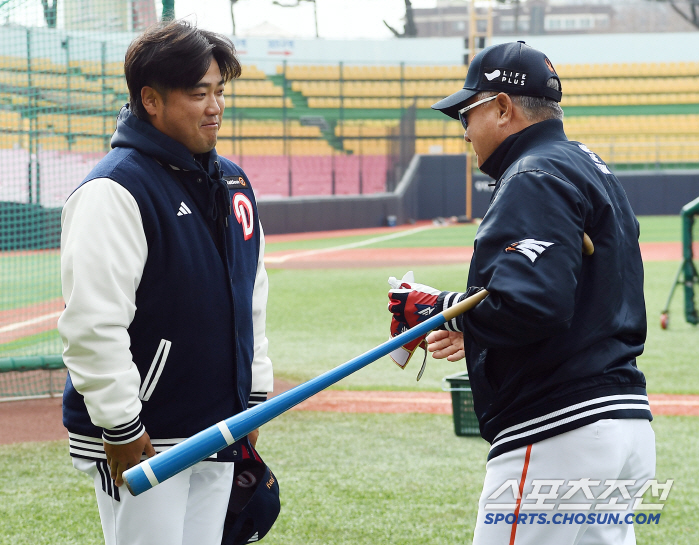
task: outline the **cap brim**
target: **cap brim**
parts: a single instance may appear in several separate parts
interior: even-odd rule
[[[431,108],[437,110],[454,119],[458,119],[458,111],[466,101],[476,95],[480,91],[464,88],[434,104]]]

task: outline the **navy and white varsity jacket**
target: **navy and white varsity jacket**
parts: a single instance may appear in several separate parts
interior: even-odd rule
[[[487,288],[489,296],[462,318],[468,369],[482,436],[491,443],[489,458],[602,419],[631,418],[652,420],[643,373],[636,367],[636,357],[642,353],[646,335],[646,319],[643,288],[643,269],[638,240],[639,226],[621,184],[600,158],[583,144],[567,140],[560,120],[548,120],[533,125],[504,141],[480,168],[497,181],[491,203],[477,231],[467,285]],[[590,257],[582,254],[583,234],[589,234],[596,250]]]
[[[133,441],[147,430],[156,451],[161,451],[209,426],[242,411],[272,390],[273,380],[265,333],[267,277],[263,262],[264,240],[252,189],[245,173],[236,165],[213,152],[195,159],[182,145],[135,117],[126,106],[119,114],[111,151],[93,170],[65,203],[62,216],[61,265],[63,295],[67,306],[57,325],[64,343],[63,357],[69,373],[64,395],[63,420],[69,432],[71,456],[105,460],[102,440],[117,444]],[[243,453],[236,443],[217,454],[216,460],[233,461]]]

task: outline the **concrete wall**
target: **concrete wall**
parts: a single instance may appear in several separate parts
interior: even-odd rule
[[[618,175],[626,192],[634,212],[638,215],[654,215],[679,214],[682,206],[699,196],[699,172],[686,171],[682,172],[670,171],[658,171],[656,172],[647,172],[623,174]]]
[[[394,193],[387,193],[364,196],[348,196],[305,198],[260,199],[258,205],[265,232],[269,234],[384,226],[389,216],[395,216],[397,224],[440,217],[459,216],[465,214],[465,157],[461,155],[423,155],[414,157],[408,170]],[[617,174],[637,215],[677,215],[683,205],[699,196],[699,171],[642,171]],[[483,175],[476,175],[473,180],[472,201],[472,217],[482,217],[487,209],[493,189],[491,180]]]

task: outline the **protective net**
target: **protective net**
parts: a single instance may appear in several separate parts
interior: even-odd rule
[[[15,371],[0,373],[0,402],[13,400],[16,401],[30,398],[51,397],[61,397],[66,381],[67,369],[61,369]]]
[[[63,347],[55,326],[63,306],[60,287],[59,255],[61,207],[70,193],[109,150],[117,113],[129,97],[123,73],[124,53],[135,35],[171,10],[173,3],[147,0],[0,0],[0,371],[46,364],[37,355],[58,362]],[[219,153],[239,163],[256,182],[257,197],[385,192],[390,171],[394,186],[410,159],[401,148],[415,152],[415,113],[409,118],[413,129],[395,131],[406,124],[404,110],[416,101],[405,93],[406,86],[393,81],[388,89],[377,89],[375,83],[385,78],[424,77],[393,65],[392,72],[338,63],[322,70],[317,66],[309,68],[293,63],[246,58],[246,40],[235,40],[243,63],[243,76],[226,86],[226,109],[217,147]],[[445,142],[444,121],[429,129],[440,145]],[[313,88],[314,81],[326,84],[329,76],[332,80],[320,90]],[[463,79],[463,67],[456,67],[456,81]],[[463,142],[457,129],[449,136]]]
[[[127,2],[90,2],[79,0],[0,0],[0,399],[54,395],[61,392],[65,379],[61,358],[62,344],[55,325],[63,307],[60,285],[59,258],[61,207],[69,193],[107,151],[116,111],[125,100],[126,91],[123,79],[123,54],[131,36],[125,25]],[[151,22],[155,21],[155,9],[153,5]]]

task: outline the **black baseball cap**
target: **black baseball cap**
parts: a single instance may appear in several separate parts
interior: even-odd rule
[[[521,95],[537,97],[548,97],[560,103],[562,92],[547,86],[549,78],[558,79],[560,89],[560,80],[550,60],[541,52],[527,45],[521,41],[490,46],[477,54],[471,61],[463,89],[436,103],[431,107],[457,120],[459,111],[467,100],[482,91],[502,92],[513,95]]]
[[[280,512],[279,484],[276,477],[254,449],[249,450],[243,446],[243,460],[234,462],[234,476],[228,508],[224,524],[224,530],[221,545],[242,545],[259,541],[269,532]]]

